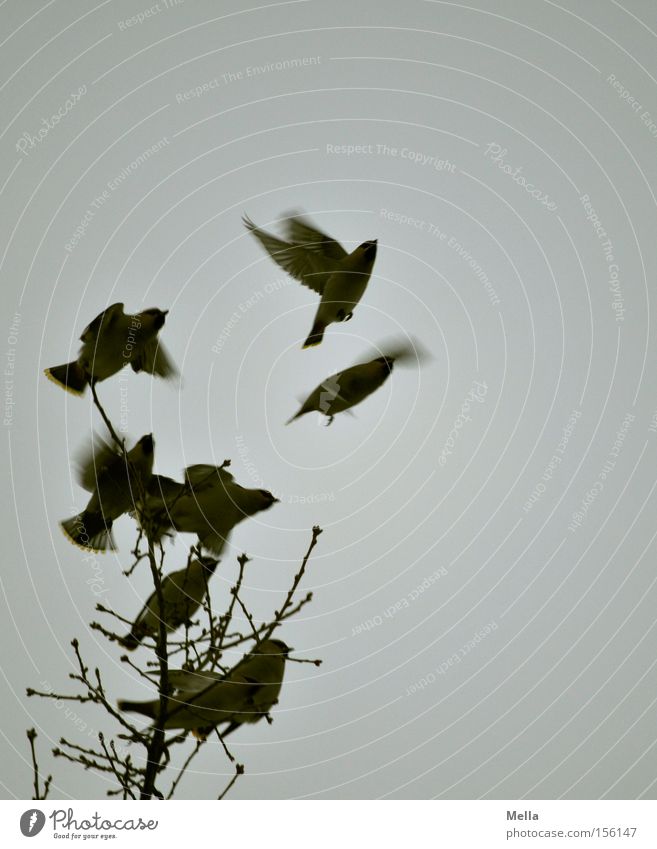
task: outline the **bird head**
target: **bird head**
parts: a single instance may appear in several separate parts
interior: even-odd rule
[[[260,488],[257,492],[261,500],[263,505],[258,509],[267,509],[275,503],[280,503],[280,499],[276,498],[271,492]]]
[[[245,517],[253,516],[259,512],[269,509],[274,503],[279,503],[279,499],[274,496],[271,492],[263,489],[250,489],[235,485],[231,494],[234,504],[242,514]]]
[[[389,356],[383,356],[378,358],[377,358],[376,362],[380,363],[383,366],[388,370],[388,373],[391,373],[393,369],[393,365],[395,361],[395,357]]]
[[[166,315],[168,314],[168,310],[163,311],[157,308],[150,308],[142,312],[142,317],[149,317],[154,328],[159,331],[165,323]]]
[[[363,243],[359,246],[359,249],[363,254],[366,261],[372,264],[374,263],[376,257],[378,240],[370,240]]]
[[[141,448],[142,452],[146,455],[152,455],[154,451],[154,440],[152,434],[146,434],[139,440],[138,444]]]
[[[199,562],[203,567],[205,571],[211,575],[213,574],[219,562],[219,559],[203,556],[199,558]]]
[[[262,653],[275,654],[281,654],[286,658],[294,649],[286,645],[282,640],[276,639],[271,639],[263,642],[259,649]]]

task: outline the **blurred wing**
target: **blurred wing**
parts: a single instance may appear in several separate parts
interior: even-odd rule
[[[79,339],[84,342],[92,341],[97,335],[102,323],[106,321],[106,327],[119,313],[123,313],[124,303],[117,303],[108,307],[97,316],[83,331]]]
[[[316,228],[303,216],[297,213],[291,213],[286,226],[289,240],[292,244],[302,245],[309,250],[320,255],[330,264],[337,265],[347,256],[347,252],[336,240]]]
[[[290,244],[258,228],[248,217],[244,216],[243,220],[246,227],[258,240],[274,261],[289,274],[304,285],[321,295],[323,292],[326,280],[334,268],[334,263],[329,264],[318,254],[301,245]]]
[[[137,373],[142,371],[165,378],[171,378],[177,376],[177,371],[170,358],[156,336],[147,342],[136,355],[131,358],[131,367]]]
[[[394,343],[384,348],[383,355],[387,357],[394,358],[395,363],[409,364],[410,363],[419,363],[429,358],[429,356],[426,350],[413,339],[408,342],[402,342]]]
[[[114,465],[121,462],[120,454],[114,446],[107,443],[98,435],[94,434],[90,448],[81,453],[78,459],[78,481],[85,490],[92,492],[96,490],[98,478]]]
[[[397,337],[397,338],[386,340],[370,350],[366,356],[371,359],[375,359],[384,356],[394,359],[396,364],[418,364],[431,360],[431,356],[427,350],[418,341],[411,337]]]

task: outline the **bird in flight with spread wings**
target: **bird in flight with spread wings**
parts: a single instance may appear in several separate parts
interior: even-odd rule
[[[292,213],[286,220],[285,225],[287,240],[281,239],[256,226],[246,215],[243,219],[245,226],[254,235],[276,263],[297,280],[321,296],[312,328],[303,346],[305,348],[318,345],[322,342],[325,330],[330,324],[349,320],[365,291],[371,276],[377,253],[377,240],[370,240],[362,243],[349,254],[340,243],[318,229],[300,214]]]

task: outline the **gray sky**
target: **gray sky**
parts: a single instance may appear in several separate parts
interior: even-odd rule
[[[99,599],[131,617],[149,590],[146,570],[126,581],[132,522],[117,523],[118,552],[88,564],[60,533],[57,522],[82,508],[86,499],[71,473],[72,459],[100,423],[88,398],[72,398],[44,379],[42,368],[74,358],[81,329],[107,304],[171,309],[161,337],[183,374],[182,386],[123,373],[100,387],[105,407],[133,439],[154,430],[157,472],[177,476],[188,463],[231,460],[238,482],[274,489],[283,503],[239,527],[212,586],[216,605],[225,601],[239,551],[249,552],[248,597],[258,618],[271,615],[289,585],[316,523],[325,528],[305,579],[315,601],[280,633],[300,656],[324,658],[322,668],[290,664],[274,721],[236,732],[232,748],[247,768],[232,798],[557,798],[654,798],[656,719],[654,529],[657,414],[653,312],[657,202],[656,8],[650,0],[563,3],[319,2],[266,3],[245,12],[237,2],[15,2],[3,4],[1,220],[6,340],[3,449],[10,483],[5,492],[2,667],[5,690],[0,756],[2,796],[28,797],[31,783],[25,727],[37,726],[43,771],[54,771],[54,798],[103,797],[104,779],[51,760],[46,751],[62,736],[84,743],[112,726],[98,710],[25,699],[25,687],[66,689],[73,636],[115,699],[145,694],[111,647],[87,627]],[[330,328],[321,347],[302,352],[318,298],[278,270],[240,224],[244,212],[265,228],[296,207],[348,247],[379,238],[373,279],[351,322]],[[433,356],[421,369],[401,368],[360,408],[325,428],[311,416],[284,427],[304,393],[390,336],[413,334]],[[218,746],[208,745],[179,789],[183,798],[214,798],[231,770]],[[170,546],[169,567],[180,568],[184,547]]]

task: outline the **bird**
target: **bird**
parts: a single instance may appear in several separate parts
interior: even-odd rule
[[[140,491],[145,490],[151,476],[154,458],[154,441],[151,433],[143,436],[125,456],[115,447],[96,435],[91,450],[80,457],[78,478],[81,486],[92,494],[84,511],[60,523],[65,534],[71,542],[82,548],[97,551],[116,550],[111,532],[113,521],[124,513],[134,510],[140,499]]]
[[[173,631],[192,618],[202,603],[208,590],[208,582],[220,561],[213,558],[196,558],[184,568],[166,575],[161,581],[161,590],[165,612],[161,614],[157,591],[153,592],[134,621],[129,634],[120,641],[122,646],[131,651],[137,648],[145,637],[158,635],[161,618],[164,621],[167,631]]]
[[[285,663],[292,649],[279,639],[266,639],[225,675],[215,671],[170,670],[168,676],[173,692],[169,697],[164,727],[194,731],[196,737],[203,739],[211,729],[226,722],[226,728],[220,733],[223,738],[244,723],[254,723],[269,715],[272,708],[277,704],[284,675]],[[121,711],[138,713],[156,721],[160,707],[160,699],[139,702],[122,700],[117,705]]]
[[[391,374],[395,361],[407,361],[412,358],[420,359],[424,355],[416,342],[388,344],[386,353],[366,362],[362,362],[328,377],[311,392],[302,404],[300,408],[285,424],[289,424],[307,413],[316,411],[321,413],[327,417],[327,426],[331,424],[336,414],[350,411],[352,407],[360,403],[379,388]]]
[[[280,267],[303,284],[321,296],[311,331],[304,343],[303,349],[321,344],[326,328],[332,323],[350,320],[368,285],[376,257],[378,239],[365,241],[349,254],[340,243],[318,229],[299,213],[291,213],[286,220],[287,240],[280,239],[256,226],[248,216],[243,216],[243,223]]]
[[[112,376],[128,365],[137,373],[143,371],[166,378],[175,376],[176,370],[158,339],[159,330],[163,327],[168,312],[155,308],[147,309],[135,315],[125,314],[123,303],[116,303],[103,310],[85,329],[80,337],[82,344],[77,359],[69,363],[48,368],[43,371],[49,379],[74,395],[83,395],[88,384],[102,381]]]
[[[214,555],[220,554],[233,527],[246,518],[269,508],[280,501],[270,491],[262,489],[249,489],[239,485],[225,467],[205,464],[197,464],[185,468],[185,482],[180,484],[168,478],[160,479],[151,482],[145,505],[160,535],[172,530],[182,533],[193,533],[197,535],[199,545]]]

